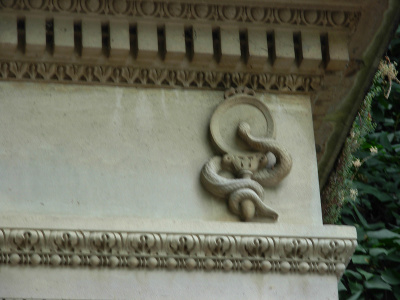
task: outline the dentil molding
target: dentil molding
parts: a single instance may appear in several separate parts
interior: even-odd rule
[[[151,270],[157,269],[196,271],[214,271],[313,274],[321,275],[326,274],[334,274],[340,278],[357,244],[356,239],[344,238],[286,237],[262,235],[210,234],[193,233],[118,231],[60,230],[25,228],[1,228],[0,233],[0,265],[21,266],[33,267],[38,266],[44,266],[62,268],[73,267],[143,269]]]
[[[1,80],[46,81],[68,83],[177,86],[197,88],[226,88],[244,86],[256,90],[286,92],[312,92],[316,90],[325,72],[344,71],[349,61],[348,43],[360,17],[360,11],[337,8],[306,7],[294,6],[282,7],[270,3],[259,6],[234,3],[230,5],[217,5],[209,3],[146,1],[122,1],[13,0],[0,2],[0,32],[8,33],[0,36]]]

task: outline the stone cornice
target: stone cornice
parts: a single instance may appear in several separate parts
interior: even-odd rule
[[[288,236],[282,236],[230,234],[188,233],[140,231],[130,231],[64,230],[40,229],[32,228],[1,228],[0,233],[0,265],[23,266],[79,267],[145,269],[193,270],[216,271],[295,273],[302,274],[334,274],[340,278],[357,244],[356,239],[335,237],[327,238]]]
[[[7,12],[32,12],[48,14],[80,14],[94,16],[101,19],[112,16],[142,18],[157,18],[186,21],[231,22],[262,24],[269,24],[323,27],[355,30],[361,13],[359,5],[353,7],[349,6],[345,8],[341,5],[332,6],[323,4],[310,6],[290,2],[290,4],[257,2],[246,4],[231,2],[223,4],[207,3],[203,1],[176,1],[172,2],[160,1],[96,1],[72,0],[68,1],[62,0],[12,0],[10,1],[0,1],[0,10]]]
[[[246,72],[229,72],[198,70],[182,70],[170,68],[166,68],[123,66],[113,66],[94,64],[82,64],[60,63],[13,61],[0,61],[0,80],[47,82],[96,84],[105,85],[133,86],[176,87],[218,89],[224,90],[232,87],[246,87],[260,91],[292,92],[301,93],[315,91],[321,85],[322,77],[317,75],[277,74],[269,73],[254,74]]]

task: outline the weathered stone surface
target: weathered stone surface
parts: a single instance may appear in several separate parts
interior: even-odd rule
[[[10,55],[14,54],[17,49],[18,42],[17,33],[17,17],[15,16],[3,16],[0,20],[0,49],[2,53],[7,53]]]
[[[203,188],[199,180],[199,173],[204,163],[215,154],[208,138],[209,120],[215,108],[223,99],[223,92],[183,91],[144,89],[46,85],[15,83],[2,83],[1,96],[2,101],[0,145],[2,149],[0,175],[1,205],[4,212],[73,215],[101,215],[210,220],[238,220],[226,210],[226,202],[213,199]],[[307,96],[260,94],[259,99],[268,106],[275,120],[276,140],[292,154],[293,162],[292,172],[277,188],[265,190],[264,202],[277,210],[280,215],[279,222],[297,224],[321,224],[321,216],[310,105]]]
[[[102,39],[101,26],[101,22],[97,20],[83,20],[82,23],[82,56],[91,59],[95,58],[102,53]]]
[[[25,28],[26,32],[25,40],[26,38],[25,52],[27,55],[34,56],[40,56],[44,53],[46,46],[46,37],[45,18],[36,16],[30,16],[26,18]]]
[[[110,58],[117,61],[122,61],[126,59],[130,52],[130,46],[129,27],[129,23],[125,21],[114,21],[110,23]]]
[[[74,50],[74,26],[72,18],[56,18],[54,21],[54,56],[61,58],[73,54]]]

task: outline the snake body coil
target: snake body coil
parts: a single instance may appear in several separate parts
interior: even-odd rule
[[[292,165],[290,154],[273,139],[269,138],[255,138],[250,133],[250,126],[246,123],[240,123],[238,127],[238,135],[253,149],[262,153],[268,153],[268,157],[277,159],[272,163],[248,176],[250,178],[236,178],[232,179],[221,176],[220,174],[224,169],[221,157],[213,157],[203,168],[201,174],[201,181],[205,188],[215,196],[228,199],[229,208],[235,214],[239,215],[246,221],[252,219],[256,213],[259,216],[270,217],[274,219],[278,219],[278,214],[271,208],[264,204],[262,200],[264,191],[263,186],[273,186],[279,183],[290,172]]]

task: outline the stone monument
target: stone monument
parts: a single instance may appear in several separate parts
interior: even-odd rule
[[[343,273],[356,247],[355,228],[322,224],[317,157],[327,169],[320,172],[320,181],[327,176],[343,140],[337,133],[339,129],[345,133],[349,126],[336,127],[354,117],[358,97],[347,98],[371,74],[376,62],[366,54],[382,51],[384,45],[376,46],[384,37],[399,8],[395,1],[326,0],[276,1],[172,1],[0,0],[0,294],[1,298],[66,299],[337,299],[337,281]],[[334,122],[330,114],[344,111]]]

